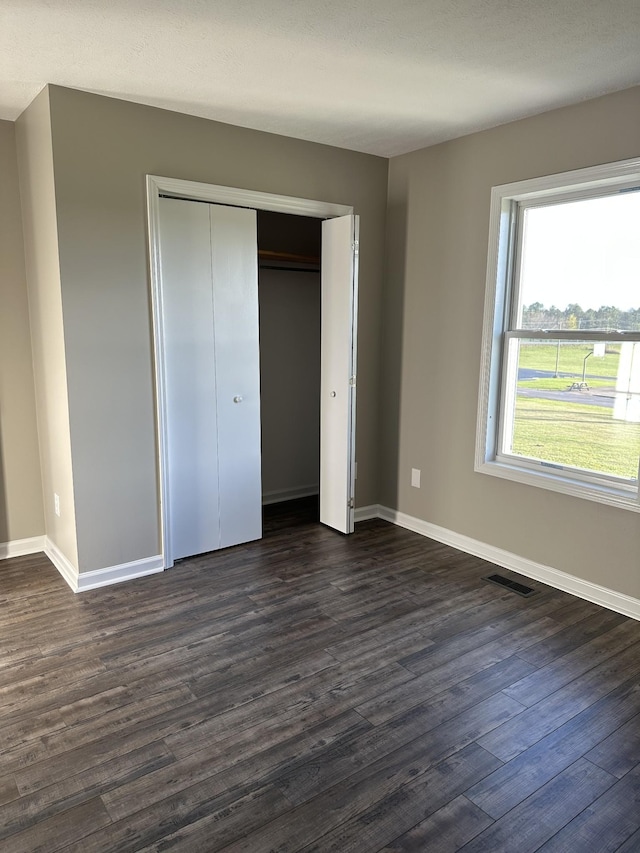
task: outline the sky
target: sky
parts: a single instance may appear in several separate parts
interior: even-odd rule
[[[521,281],[523,306],[538,302],[547,308],[554,306],[562,310],[569,304],[577,303],[584,309],[612,305],[622,310],[640,307],[640,191],[619,193],[610,196],[527,209],[526,216]]]

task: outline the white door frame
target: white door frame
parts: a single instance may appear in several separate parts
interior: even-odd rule
[[[249,190],[151,175],[146,175],[147,212],[154,346],[154,362],[156,389],[156,406],[159,476],[160,482],[160,516],[162,553],[164,568],[169,568],[174,564],[170,557],[169,531],[170,501],[166,473],[168,467],[167,448],[166,385],[163,366],[164,362],[161,298],[160,219],[159,198],[163,195],[189,200],[208,202],[322,219],[344,216],[354,212],[351,206]]]

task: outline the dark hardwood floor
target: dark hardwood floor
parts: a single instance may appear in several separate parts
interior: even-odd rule
[[[494,853],[640,851],[640,624],[535,582],[536,594],[526,599],[480,579],[494,566],[381,521],[363,522],[346,538],[316,524],[308,502],[295,514],[289,504],[268,510],[262,541],[184,561],[164,574],[75,596],[42,554],[0,562],[0,736],[0,849],[11,853],[120,851],[244,851],[248,853],[457,851]]]

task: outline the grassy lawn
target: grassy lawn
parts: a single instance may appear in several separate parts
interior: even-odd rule
[[[637,478],[640,449],[640,424],[613,420],[611,408],[558,401],[518,397],[514,427],[513,452],[517,454],[569,466],[609,473],[629,478]]]
[[[556,344],[524,344],[520,345],[519,367],[545,371],[555,372],[558,349]],[[568,373],[581,378],[583,370],[584,359],[587,354],[593,351],[593,344],[577,345],[561,343],[559,348],[558,373]],[[586,375],[609,377],[617,376],[619,356],[619,345],[608,345],[605,356],[601,357],[590,356],[587,362]]]

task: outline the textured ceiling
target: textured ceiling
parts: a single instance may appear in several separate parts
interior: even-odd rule
[[[518,118],[640,83],[640,0],[15,0],[0,0],[0,118],[15,119],[45,84],[51,82],[263,130],[386,156],[402,153]]]

